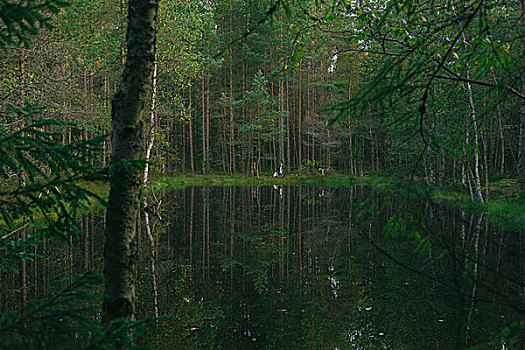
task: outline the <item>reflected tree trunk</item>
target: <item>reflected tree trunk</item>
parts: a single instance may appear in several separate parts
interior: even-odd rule
[[[523,230],[520,230],[519,233],[520,255],[520,289],[522,304],[523,307],[525,307],[525,238]],[[521,330],[520,350],[525,350],[525,330]]]
[[[481,214],[478,219],[474,228],[474,244],[473,248],[474,252],[473,258],[469,258],[468,264],[473,266],[472,273],[472,290],[469,299],[470,304],[466,322],[465,339],[464,348],[467,348],[469,341],[469,334],[471,325],[472,315],[474,308],[476,296],[478,280],[479,260],[479,243],[481,231],[481,224],[483,219],[483,215]]]
[[[20,300],[20,306],[21,310],[25,310],[27,303],[27,266],[26,259],[22,259],[22,260],[20,264],[20,270],[18,273],[19,280]],[[27,235],[25,228],[22,232],[22,239],[26,239]]]
[[[190,272],[191,271],[193,271],[193,242],[194,220],[194,207],[195,189],[196,188],[192,187],[190,193],[190,213],[189,234],[189,264],[191,268]]]

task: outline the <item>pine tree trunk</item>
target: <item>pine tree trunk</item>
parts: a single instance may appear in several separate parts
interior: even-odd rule
[[[210,164],[209,160],[210,152],[209,153],[210,145],[210,76],[208,72],[207,79],[207,84],[206,105],[206,149],[207,153],[206,155],[207,159],[206,164],[206,173],[210,172],[209,171],[209,164]]]
[[[205,80],[204,75],[201,79],[201,101],[202,123],[202,131],[201,129],[202,135],[202,167],[201,165],[202,170],[202,174],[206,174],[206,125],[206,120],[205,99]]]
[[[518,155],[519,162],[520,180],[520,190],[525,192],[525,100],[522,99],[521,103],[520,124],[519,148]],[[525,0],[520,0],[520,26],[522,30],[525,28]],[[525,52],[525,38],[522,37],[521,50],[522,56]],[[522,77],[522,93],[525,93],[525,79]],[[525,58],[521,63],[523,70],[525,67]]]
[[[289,80],[287,75],[286,80],[286,135],[287,139],[286,141],[287,147],[286,145],[287,165],[287,173],[290,173],[291,167],[291,155],[290,134],[290,115],[291,115],[289,103]]]
[[[297,153],[298,151],[297,160],[298,158],[298,162],[297,164],[298,168],[301,168],[302,164],[302,77],[303,75],[301,70],[302,66],[300,62],[299,67],[299,72],[298,95],[298,117],[297,121],[298,125],[297,136],[298,140],[297,143],[298,147]]]
[[[189,112],[188,110],[189,116],[189,142],[190,158],[190,162],[191,174],[194,175],[195,173],[194,152],[194,147],[193,126],[193,115],[192,110],[193,106],[192,101],[192,86],[190,81],[189,90]]]
[[[236,173],[235,154],[235,150],[234,143],[235,139],[234,126],[234,122],[233,103],[234,99],[233,92],[233,65],[232,44],[233,22],[233,7],[232,0],[230,0],[229,2],[230,16],[229,14],[230,28],[230,34],[229,57],[229,96],[230,100],[229,109],[229,117],[230,135],[229,139],[230,143],[229,149],[230,153],[230,162],[229,173]]]
[[[132,321],[135,317],[135,287],[134,283],[135,269],[133,246],[136,234],[136,220],[139,201],[140,181],[140,173],[138,169],[129,165],[129,161],[140,160],[142,153],[141,136],[143,123],[142,118],[145,101],[149,94],[154,70],[157,0],[129,0],[127,39],[127,55],[122,81],[112,101],[112,122],[111,187],[107,212],[104,278],[106,298],[103,305],[106,326],[111,326],[111,321],[120,318]]]

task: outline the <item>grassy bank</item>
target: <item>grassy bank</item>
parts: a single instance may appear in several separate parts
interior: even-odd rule
[[[464,209],[470,212],[484,213],[488,215],[491,221],[502,225],[511,229],[525,229],[525,198],[523,194],[520,194],[518,179],[512,178],[500,179],[489,183],[488,199],[483,206],[476,200],[472,200],[469,195],[460,189],[457,189],[450,186],[443,189],[436,189],[429,186],[422,181],[416,181],[404,179],[397,179],[393,177],[374,176],[361,179],[355,181],[371,187],[377,190],[398,195],[406,195],[410,198],[425,198],[437,203],[442,203],[448,206]],[[485,200],[486,198],[486,191],[484,190]]]
[[[241,186],[264,185],[301,185],[324,186],[332,187],[349,186],[355,182],[355,179],[349,176],[304,176],[300,175],[294,176],[287,176],[283,178],[276,178],[269,176],[252,177],[238,174],[231,175],[227,174],[214,174],[212,175],[184,175],[176,177],[164,177],[150,181],[150,185],[157,189],[161,189],[166,190],[183,188],[187,186]]]
[[[241,186],[264,185],[306,185],[326,187],[346,187],[356,184],[362,184],[383,192],[405,196],[410,199],[423,198],[454,207],[465,209],[470,211],[487,213],[492,221],[510,228],[525,228],[525,198],[520,194],[518,179],[501,179],[491,182],[489,188],[489,200],[482,206],[476,201],[471,200],[470,196],[459,189],[451,187],[441,190],[432,188],[422,181],[416,181],[388,176],[372,176],[360,178],[338,175],[327,176],[303,175],[289,175],[283,178],[275,178],[269,175],[257,177],[252,177],[239,174],[232,175],[228,174],[213,174],[209,175],[185,175],[174,177],[164,177],[150,180],[150,186],[158,190],[180,189],[189,186]]]
[[[502,225],[511,229],[525,229],[525,198],[519,189],[519,183],[517,179],[511,179],[506,178],[489,183],[488,198],[483,206],[477,201],[470,198],[468,194],[462,192],[449,190],[445,191],[434,190],[432,199],[437,202],[443,202],[448,205],[460,207],[469,211],[482,212],[488,215],[491,221]],[[483,191],[486,199],[486,191]]]

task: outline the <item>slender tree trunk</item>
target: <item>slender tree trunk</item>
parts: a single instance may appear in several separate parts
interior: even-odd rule
[[[483,149],[483,168],[485,184],[485,198],[484,196],[485,201],[489,200],[489,167],[490,161],[487,160],[487,154],[489,153],[488,148],[488,143],[486,134],[482,131],[480,136]]]
[[[471,108],[471,115],[470,113],[473,128],[474,138],[474,186],[477,197],[481,204],[483,204],[484,200],[481,187],[480,167],[479,156],[479,139],[477,123],[476,112],[474,103],[473,99],[473,95],[470,83],[467,83],[467,87],[469,96],[469,104]],[[469,73],[467,70],[467,79],[469,79]]]
[[[222,121],[222,150],[221,154],[222,162],[223,172],[227,172],[228,167],[227,164],[229,158],[227,156],[228,147],[227,149],[226,124],[226,106],[223,106]],[[224,76],[226,80],[226,73],[224,73]],[[226,85],[226,82],[223,84]]]
[[[278,165],[285,161],[285,147],[284,134],[285,130],[284,119],[285,115],[284,94],[285,94],[284,87],[284,78],[282,74],[279,74],[278,86],[279,110],[279,158]],[[280,21],[279,38],[280,43],[279,45],[281,53],[283,50],[283,31],[282,14],[280,14],[279,23]],[[282,56],[279,59],[280,68],[282,68],[284,64],[284,60]]]
[[[19,280],[20,294],[20,306],[21,310],[25,310],[27,303],[27,294],[28,296],[27,287],[27,268],[26,259],[22,259],[21,263],[20,264],[20,270],[18,273]],[[24,240],[27,236],[25,229],[22,232],[22,237]]]
[[[291,165],[291,161],[290,128],[290,116],[289,97],[290,93],[289,92],[289,78],[287,74],[286,79],[286,124],[287,150],[286,155],[287,153],[287,173],[290,173]]]
[[[229,149],[230,151],[230,173],[236,173],[235,154],[235,150],[234,143],[235,139],[234,126],[233,99],[234,101],[233,90],[233,58],[232,51],[233,53],[232,44],[232,37],[231,33],[233,33],[233,7],[232,0],[230,0],[229,2],[230,16],[229,14],[230,28],[230,34],[229,57],[229,96],[230,100],[229,109],[229,115],[230,137],[229,139],[230,143]]]
[[[297,163],[298,168],[301,168],[302,162],[302,77],[303,75],[301,70],[302,66],[300,63],[299,68],[299,73],[298,96],[298,120],[297,118],[298,128],[297,132],[298,140],[297,144],[298,146],[298,151],[297,149],[298,155],[297,157],[298,161],[298,165]]]
[[[146,146],[145,158],[146,162],[143,175],[143,188],[146,188],[148,179],[149,171],[149,163],[155,139],[156,113],[157,87],[157,63],[155,60],[154,68],[152,86],[152,101],[150,115],[150,122],[148,136]]]
[[[202,122],[202,174],[206,174],[206,152],[207,154],[206,145],[206,120],[205,99],[205,80],[204,75],[201,80],[201,100]]]
[[[194,146],[193,127],[193,115],[192,111],[193,107],[192,100],[192,86],[190,81],[189,92],[189,112],[188,110],[189,116],[189,142],[190,158],[190,162],[191,174],[194,175],[195,173],[194,150]]]
[[[144,192],[142,207],[142,211],[145,221],[146,234],[150,245],[151,254],[150,257],[150,266],[152,277],[152,285],[154,300],[154,311],[155,317],[159,317],[158,296],[158,292],[156,270],[156,255],[155,244],[152,232],[152,229],[149,216],[148,205],[148,198]],[[155,138],[156,112],[157,86],[157,63],[155,60],[152,87],[152,102],[150,116],[150,127],[147,139],[145,161],[147,162],[144,169],[143,180],[143,188],[145,193],[147,186],[149,171],[149,163]]]
[[[186,139],[186,121],[184,118],[181,122],[182,135],[181,154],[182,158],[181,161],[182,165],[181,169],[182,173],[186,173]]]
[[[519,161],[520,181],[520,187],[521,191],[525,191],[525,99],[521,99],[520,127],[519,148],[518,157]],[[522,30],[525,29],[525,0],[520,0],[520,26]],[[522,37],[521,48],[522,56],[525,52],[525,38]],[[522,93],[525,93],[525,78],[522,77],[522,88],[521,86]],[[525,69],[525,59],[521,62],[522,70]]]
[[[247,135],[247,139],[243,145],[245,149],[243,153],[242,151],[244,164],[240,164],[244,169],[244,173],[247,174],[251,165],[251,156],[252,152],[251,141],[251,137],[252,133],[248,131]],[[246,92],[246,63],[243,58],[241,65],[241,97],[244,97]],[[242,112],[241,117],[244,124],[248,123],[247,118],[246,104],[242,104],[241,111]],[[242,47],[242,57],[245,57],[245,42],[243,38]]]
[[[500,144],[501,149],[500,170],[500,175],[503,175],[505,171],[505,121],[502,113],[500,104],[497,104],[496,108],[498,116],[498,133]],[[492,73],[495,85],[499,84],[498,83],[494,70]],[[497,167],[496,160],[494,164],[494,169],[498,168]],[[496,155],[495,159],[497,159],[497,145],[496,148]]]
[[[139,201],[140,184],[140,173],[136,166],[130,165],[129,161],[135,161],[141,158],[141,149],[142,118],[145,102],[151,88],[155,57],[156,18],[158,4],[156,0],[129,0],[127,39],[127,53],[125,67],[121,83],[112,101],[112,124],[111,187],[108,204],[107,215],[104,277],[106,298],[103,305],[105,316],[104,320],[107,326],[112,326],[111,321],[120,318],[132,321],[135,317],[135,262],[133,246],[136,234],[135,226]]]
[[[210,172],[209,171],[209,163],[210,163],[209,159],[210,153],[209,155],[210,145],[210,76],[208,73],[207,78],[207,84],[206,105],[206,152],[207,150],[206,159],[206,173]]]
[[[479,138],[475,105],[473,98],[472,85],[467,81],[468,102],[471,110],[470,117],[472,124],[473,129],[474,149],[474,170],[472,175],[474,184],[474,189],[477,197],[481,204],[483,204],[484,200],[481,187],[480,167],[479,156]],[[462,35],[463,45],[468,46],[465,33],[463,31]],[[467,62],[467,66],[466,75],[468,81],[470,78],[470,68]],[[454,13],[456,8],[452,7]],[[467,141],[468,139],[468,131],[467,132]],[[466,129],[468,130],[468,124]]]
[[[501,154],[500,171],[500,175],[503,175],[505,171],[505,143],[504,128],[505,126],[500,107],[499,103],[497,107],[498,117],[498,127],[499,135],[501,143]]]

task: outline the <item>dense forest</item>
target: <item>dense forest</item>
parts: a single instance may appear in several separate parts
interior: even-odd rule
[[[415,172],[437,186],[448,180],[462,183],[480,198],[490,175],[517,175],[521,158],[520,137],[524,131],[520,123],[523,94],[520,83],[523,68],[520,57],[522,44],[519,2],[496,1],[467,4],[451,2],[437,3],[427,9],[425,2],[405,3],[283,2],[261,1],[231,1],[218,2],[164,1],[159,8],[154,96],[149,98],[144,139],[155,138],[151,156],[156,172],[165,174],[225,172],[255,175],[276,170],[282,161],[288,173],[323,169],[355,175],[388,171]],[[110,101],[119,83],[124,61],[125,4],[111,1],[71,1],[68,7],[52,18],[54,28],[31,38],[31,45],[5,46],[2,61],[2,115],[8,128],[18,129],[23,122],[8,112],[8,105],[22,106],[25,100],[39,100],[47,109],[46,113],[58,120],[75,122],[77,127],[64,136],[64,142],[107,134],[110,126]],[[110,145],[105,141],[103,150],[94,161],[102,166],[107,163]]]
[[[50,303],[43,302],[24,313],[28,301],[25,265],[41,257],[37,248],[51,238],[70,245],[88,231],[81,217],[97,202],[109,208],[102,221],[106,231],[105,270],[104,330],[97,329],[98,319],[81,336],[108,347],[129,345],[135,328],[134,280],[136,233],[143,231],[153,253],[158,248],[158,237],[149,224],[159,217],[161,202],[147,180],[191,175],[265,177],[337,176],[364,179],[383,177],[408,179],[417,186],[408,190],[397,182],[394,192],[412,199],[420,194],[415,188],[457,192],[479,208],[492,200],[491,184],[504,178],[513,190],[509,198],[522,204],[525,184],[525,0],[406,0],[400,1],[192,0],[48,0],[20,1],[0,0],[0,248],[0,273],[15,285],[13,274],[20,273],[20,314],[9,314],[7,293],[3,294],[1,330],[20,336],[35,315],[45,315]],[[99,284],[103,277],[87,273],[48,300],[62,300],[67,315],[68,293],[86,303],[97,294],[86,296],[79,289]],[[406,208],[389,211],[382,227],[404,227],[416,221]],[[153,275],[160,259],[153,254],[148,268]],[[416,233],[418,248],[431,244]],[[31,343],[0,342],[0,346],[24,346]],[[194,230],[192,196],[191,218],[190,231]],[[89,322],[72,316],[72,323]],[[88,263],[89,270],[97,270],[96,263]],[[155,293],[155,316],[159,309]],[[283,210],[277,199],[271,203]]]

